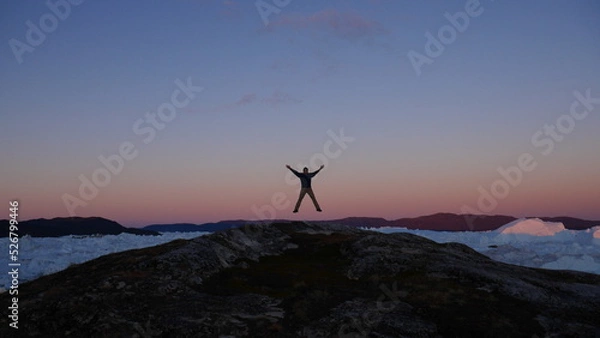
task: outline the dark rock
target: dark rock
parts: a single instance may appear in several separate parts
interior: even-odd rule
[[[592,337],[600,335],[600,276],[572,271],[553,271],[514,266],[494,261],[461,244],[441,244],[407,233],[384,234],[338,225],[317,225],[296,222],[250,225],[190,240],[177,240],[160,246],[112,254],[21,285],[19,289],[19,333],[24,336],[57,337],[171,337],[299,337],[518,337],[571,336]],[[0,336],[7,337],[15,333],[8,325],[9,317],[0,318]],[[0,294],[0,302],[8,305],[10,295]]]
[[[491,215],[460,215],[448,213],[437,213],[437,214],[405,219],[399,219],[392,222],[392,226],[404,226],[410,229],[434,230],[441,231],[486,231],[496,229],[515,220],[513,216]]]
[[[101,217],[68,217],[66,218],[40,219],[27,220],[19,222],[18,227],[18,232],[19,236],[23,236],[28,235],[34,237],[58,237],[72,235],[79,236],[102,235],[117,235],[123,233],[127,233],[139,235],[160,235],[158,232],[134,228],[128,228],[124,227],[118,223]],[[0,220],[0,237],[8,237],[9,224],[8,220]]]
[[[548,222],[556,222],[563,223],[566,229],[575,230],[582,230],[591,228],[595,226],[600,226],[600,221],[585,220],[571,217],[538,217],[542,220]]]
[[[222,221],[214,223],[206,223],[198,225],[194,224],[186,223],[164,224],[156,224],[150,225],[143,227],[144,230],[148,230],[162,232],[198,232],[202,231],[207,232],[213,232],[226,230],[243,226],[250,223],[250,221],[240,220],[231,220],[229,221]]]

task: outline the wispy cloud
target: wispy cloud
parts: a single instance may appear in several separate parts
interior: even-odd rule
[[[235,18],[239,17],[243,13],[242,9],[240,5],[237,1],[229,0],[223,0],[222,4],[224,8],[221,10],[221,14],[226,17],[231,18]]]
[[[282,15],[268,26],[266,30],[273,30],[282,27],[290,27],[296,29],[316,29],[325,30],[331,33],[338,38],[352,40],[386,34],[387,32],[381,24],[375,21],[369,20],[354,12],[341,12],[335,9],[325,9],[309,15],[296,14]]]
[[[362,44],[369,48],[375,48],[389,54],[393,54],[392,38],[385,26],[377,21],[368,19],[356,11],[341,11],[337,9],[330,8],[320,10],[311,14],[289,13],[283,13],[275,19],[264,29],[269,32],[274,32],[280,30],[291,29],[310,34],[312,44],[305,45],[305,48],[313,50],[313,57],[319,63],[309,81],[313,82],[337,74],[342,62],[335,53],[324,52],[330,47],[331,39],[335,39],[352,43]],[[271,69],[277,71],[284,70],[289,63],[279,61],[272,64]],[[295,44],[296,40],[290,39],[290,43]]]
[[[192,113],[220,113],[233,112],[242,107],[257,103],[272,107],[276,107],[280,105],[299,103],[303,101],[287,93],[277,90],[276,89],[273,93],[260,99],[256,93],[248,93],[243,95],[238,99],[233,102],[222,104],[212,108],[189,109],[185,111]]]
[[[255,102],[257,99],[257,95],[254,93],[250,93],[243,95],[240,99],[235,102],[235,105],[241,106],[242,105],[246,105]]]
[[[316,75],[311,78],[311,82],[314,82],[320,79],[333,75],[338,72],[341,64],[341,61],[330,55],[331,54],[326,53],[324,49],[320,48],[313,53],[315,58],[319,61],[320,65],[319,69],[317,69]]]
[[[280,58],[275,60],[270,64],[269,68],[273,70],[279,71],[280,70],[285,70],[290,69],[296,66],[297,66],[297,62],[294,61],[296,60]]]
[[[262,99],[261,102],[271,106],[276,106],[280,104],[300,103],[302,101],[298,99],[293,97],[289,94],[279,91],[275,91],[269,96]]]

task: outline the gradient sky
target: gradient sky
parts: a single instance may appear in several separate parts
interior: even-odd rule
[[[10,1],[0,3],[0,33],[4,46],[0,52],[0,164],[0,199],[20,201],[20,219],[70,216],[64,201],[66,194],[86,203],[71,210],[78,216],[102,216],[130,226],[169,222],[204,222],[242,218],[330,219],[351,216],[371,216],[392,219],[442,212],[460,213],[467,206],[477,212],[518,216],[570,216],[600,220],[600,103],[588,110],[581,104],[574,110],[588,115],[577,120],[569,116],[576,91],[600,99],[600,3],[596,1],[481,1],[465,29],[416,72],[407,55],[412,51],[426,56],[426,32],[436,35],[449,21],[443,14],[463,12],[472,1],[403,1],[381,0],[293,1],[262,19],[254,1],[179,0],[175,1],[85,1],[79,5],[59,6],[64,20],[56,19],[45,1]],[[80,174],[91,180],[94,172],[104,167],[97,157],[117,154],[122,143],[131,142],[137,154],[88,201],[79,195]],[[147,133],[134,132],[134,126],[150,128],[144,117],[170,101],[178,79],[204,88],[151,138]],[[316,169],[326,159],[326,167],[312,182],[324,213],[316,214],[307,196],[299,214],[291,213],[300,185],[289,183],[285,164]],[[515,166],[526,152],[537,165],[512,186],[503,182],[497,168]],[[37,28],[46,27],[45,39],[17,57],[13,50],[15,43],[28,44],[28,20]],[[495,186],[497,205],[481,203],[480,187],[488,192]],[[545,134],[544,127],[558,124],[563,123],[560,142]],[[341,131],[352,140],[341,149],[330,135]]]

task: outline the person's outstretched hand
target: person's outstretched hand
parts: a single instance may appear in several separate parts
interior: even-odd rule
[[[290,165],[287,165],[286,163],[286,168],[291,169]]]
[[[321,164],[320,169],[323,169],[324,167],[324,165],[322,165]]]

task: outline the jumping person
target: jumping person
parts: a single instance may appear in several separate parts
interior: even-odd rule
[[[292,171],[301,181],[301,189],[299,197],[294,209],[293,212],[297,213],[300,206],[301,202],[306,194],[308,194],[312,200],[315,207],[318,212],[322,211],[316,199],[311,186],[311,179],[320,171],[324,168],[324,164],[317,170],[315,172],[309,173],[307,166],[303,168],[303,173],[300,173],[292,168],[288,165],[285,166]]]

